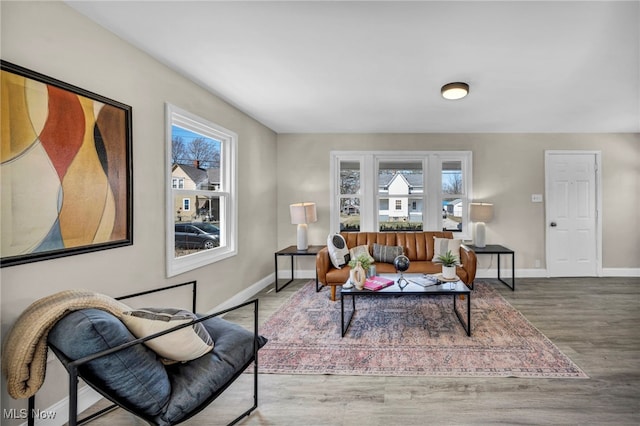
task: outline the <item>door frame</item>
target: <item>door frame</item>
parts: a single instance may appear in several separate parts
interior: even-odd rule
[[[603,275],[602,264],[602,193],[601,164],[601,151],[591,150],[545,150],[545,216],[544,220],[545,234],[545,266],[547,273],[547,277],[551,277],[548,266],[549,262],[550,245],[549,234],[550,230],[549,223],[550,210],[549,206],[550,182],[549,174],[550,172],[549,161],[552,155],[593,155],[595,162],[595,209],[596,221],[595,225],[596,253],[596,273],[599,278]]]

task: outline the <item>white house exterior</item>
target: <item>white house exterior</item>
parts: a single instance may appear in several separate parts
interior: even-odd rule
[[[379,192],[380,196],[379,211],[379,217],[380,221],[391,221],[422,222],[423,202],[422,198],[423,190],[423,175],[419,173],[404,174],[400,173],[396,173],[392,175],[381,175],[379,179]],[[411,198],[414,193],[417,197]]]

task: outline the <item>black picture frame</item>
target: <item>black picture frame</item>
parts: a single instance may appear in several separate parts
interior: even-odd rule
[[[127,105],[3,60],[0,64],[1,71],[2,97],[0,116],[2,127],[0,160],[2,201],[1,206],[2,248],[0,252],[0,267],[4,267],[133,245],[133,214],[132,107]]]

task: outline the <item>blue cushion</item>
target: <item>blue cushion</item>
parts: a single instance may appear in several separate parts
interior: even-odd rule
[[[253,358],[253,345],[254,333],[238,325],[217,317],[202,322],[215,343],[213,351],[197,359],[185,363],[166,366],[171,384],[172,392],[171,399],[165,411],[157,420],[158,424],[172,424],[192,415],[192,411],[211,399],[211,395],[222,387],[243,367]],[[258,336],[258,348],[262,347],[267,341],[266,337]]]
[[[119,403],[126,407],[151,416],[158,416],[169,401],[171,388],[167,372],[156,354],[143,345],[137,345],[90,362],[81,369],[81,375]],[[49,343],[73,361],[136,339],[120,320],[108,312],[96,309],[84,309],[67,314],[53,327],[48,336]]]

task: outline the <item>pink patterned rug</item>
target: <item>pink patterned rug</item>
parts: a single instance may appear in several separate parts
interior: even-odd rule
[[[340,301],[331,302],[326,292],[315,293],[315,282],[309,282],[280,307],[260,328],[260,333],[270,340],[259,352],[259,369],[260,373],[401,376],[571,378],[589,377],[487,283],[477,282],[471,298],[472,322],[472,337],[467,336],[454,313],[451,297],[418,297],[414,296],[392,297],[364,297],[356,299],[357,310],[346,336],[342,339],[340,331]],[[460,301],[459,309],[466,309],[466,301]]]

